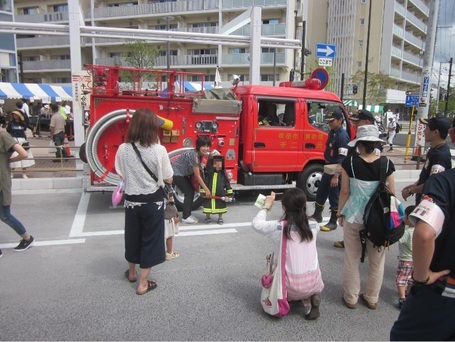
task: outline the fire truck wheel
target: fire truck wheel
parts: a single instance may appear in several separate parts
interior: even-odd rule
[[[81,160],[85,163],[87,163],[88,162],[86,154],[86,146],[84,142],[80,147],[79,152],[79,156],[80,160]]]
[[[311,164],[305,168],[301,173],[300,171],[299,177],[297,183],[297,187],[301,188],[304,191],[308,201],[316,201],[316,194],[323,172],[323,165],[319,164]]]
[[[176,206],[179,211],[182,211],[183,209],[184,196],[182,192],[178,187],[174,186],[174,201]],[[192,206],[191,210],[195,210],[199,209],[202,205],[205,198],[201,197],[198,193],[195,193],[193,200]]]

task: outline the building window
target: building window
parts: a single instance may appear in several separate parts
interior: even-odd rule
[[[361,4],[365,4],[366,2],[366,0],[361,0]]]
[[[362,61],[357,61],[357,65],[359,68],[362,67]]]
[[[261,21],[263,22],[262,23],[265,25],[274,25],[279,24],[279,19],[265,19]]]
[[[157,25],[152,27],[151,29],[158,30],[167,30],[167,24],[163,24],[165,25]],[[177,24],[169,24],[169,30],[177,30]]]
[[[360,25],[365,25],[365,20],[366,19],[362,18],[360,20]]]
[[[261,81],[264,82],[273,82],[274,80],[273,74],[261,74]],[[275,76],[275,81],[279,81],[279,74],[278,74],[276,75]]]
[[[213,27],[217,26],[215,22],[204,22],[202,23],[194,23],[190,24],[190,27],[195,28]]]
[[[243,54],[247,53],[246,48],[232,48],[231,51],[232,54]]]
[[[36,7],[27,7],[22,9],[22,13],[25,15],[29,15],[38,14],[38,9],[40,8]]]
[[[270,48],[266,47],[268,48],[262,48],[262,53],[273,53],[276,49],[274,48]]]
[[[40,61],[40,57],[38,56],[23,56],[23,61]]]
[[[363,40],[359,40],[358,42],[360,47],[363,47]]]
[[[49,58],[52,60],[70,60],[71,58],[69,54],[67,55],[54,55]]]
[[[52,83],[71,83],[72,81],[70,77],[63,77],[59,78],[55,78]]]
[[[158,52],[158,56],[162,57],[166,57],[167,55],[167,51],[165,50],[161,50]],[[169,53],[170,56],[176,56],[178,55],[177,50],[170,50]]]
[[[134,6],[139,4],[136,2],[127,2],[125,3],[119,3],[107,4],[107,7],[121,7]]]
[[[53,12],[68,12],[68,5],[66,4],[60,4],[56,5],[53,5]]]

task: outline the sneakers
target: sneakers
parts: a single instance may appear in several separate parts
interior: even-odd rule
[[[357,304],[354,304],[348,303],[345,299],[343,295],[342,300],[344,305],[348,308],[352,310],[356,309],[357,308]]]
[[[224,220],[220,217],[219,219],[218,217],[217,223],[221,225],[224,224]]]
[[[188,216],[190,217],[184,218],[183,217],[182,222],[189,224],[195,224],[199,222],[198,219],[197,219],[192,215]]]
[[[4,256],[3,255],[1,248],[0,251],[0,257]]]
[[[401,310],[403,306],[406,299],[404,298],[399,298],[398,301],[397,305],[398,309],[400,309]]]
[[[24,239],[21,240],[18,246],[17,245],[13,250],[18,252],[27,250],[34,242],[35,240],[30,234],[30,237],[28,241]]]
[[[208,224],[212,222],[211,218],[210,217],[206,217],[204,220],[204,223]]]
[[[341,248],[345,248],[344,243],[344,241],[335,241],[334,243],[334,247]]]
[[[179,257],[179,253],[175,251],[171,252],[173,253],[167,253],[166,251],[165,260],[169,261],[175,259]]]

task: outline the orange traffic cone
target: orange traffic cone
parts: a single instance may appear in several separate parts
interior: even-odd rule
[[[72,156],[71,150],[70,150],[69,146],[69,142],[66,134],[65,133],[64,140],[64,147],[65,151],[68,156]]]

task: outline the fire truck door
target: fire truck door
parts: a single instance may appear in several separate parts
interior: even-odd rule
[[[296,114],[296,103],[293,101],[272,99],[274,100],[258,100],[258,114],[257,125],[254,131],[255,133],[253,147],[253,162],[252,164],[254,171],[259,172],[296,171],[301,169],[303,157],[302,147],[302,131],[299,127],[299,119]]]

